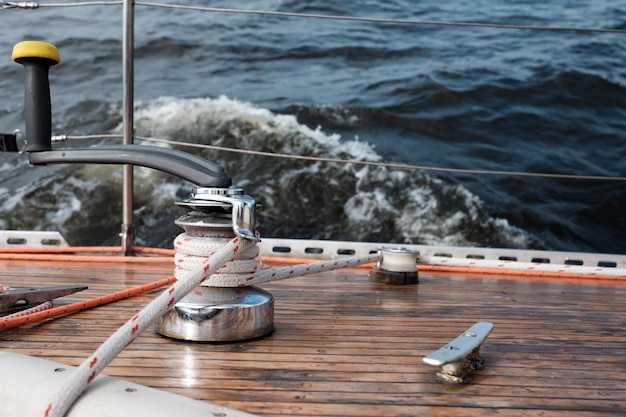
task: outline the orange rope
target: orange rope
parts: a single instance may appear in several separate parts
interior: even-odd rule
[[[14,328],[29,323],[34,323],[48,319],[77,312],[96,307],[127,298],[142,294],[175,282],[176,278],[173,276],[146,284],[103,296],[91,299],[53,308],[43,311],[24,316],[11,318],[0,318],[0,330]]]
[[[18,254],[20,253],[8,254],[0,253],[0,260],[17,260],[40,261],[82,262],[106,262],[129,263],[173,263],[173,258],[160,256],[156,257],[139,256],[99,255],[80,255],[48,254]]]
[[[87,246],[80,247],[52,246],[30,247],[9,246],[11,247],[4,247],[0,248],[0,251],[4,253],[80,253],[91,252],[95,253],[112,252],[121,252],[121,246],[93,246],[95,247]]]
[[[121,253],[122,249],[121,246],[54,246],[30,247],[23,247],[12,246],[8,247],[0,247],[0,251],[3,253]],[[140,253],[166,255],[174,255],[175,253],[174,249],[170,249],[149,247],[134,247],[133,249],[135,253]]]
[[[134,252],[139,254],[162,255],[160,256],[121,256],[121,246],[89,246],[85,247],[14,247],[0,248],[0,260],[19,260],[42,261],[81,262],[108,262],[127,263],[160,262],[165,263],[172,262],[172,257],[176,252],[172,249],[142,247],[135,247]],[[86,255],[90,253],[96,255]]]
[[[147,247],[135,247],[134,249],[136,253],[158,254],[163,255],[174,256],[176,252],[174,249],[157,248]],[[120,250],[121,252],[121,247]]]

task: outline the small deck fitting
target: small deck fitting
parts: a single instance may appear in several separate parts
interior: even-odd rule
[[[441,382],[449,384],[463,384],[469,382],[469,372],[473,370],[484,368],[485,362],[480,356],[479,351],[482,344],[494,327],[493,323],[487,322],[478,322],[464,332],[458,337],[448,344],[434,352],[423,358],[424,363],[441,367],[440,371],[436,373],[436,378]]]
[[[371,269],[369,275],[374,281],[390,284],[405,285],[418,283],[417,258],[420,252],[407,249],[403,247],[397,248],[379,248],[378,252],[383,258],[378,262],[377,266]]]

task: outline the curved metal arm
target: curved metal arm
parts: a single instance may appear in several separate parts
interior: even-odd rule
[[[50,91],[48,75],[49,67],[60,63],[60,56],[56,47],[45,42],[35,41],[23,41],[14,46],[12,58],[24,66],[26,75],[25,86],[25,120],[28,143],[27,150],[32,165],[41,165],[67,163],[82,163],[105,164],[134,165],[152,168],[177,176],[200,186],[209,187],[230,187],[231,179],[225,169],[214,163],[199,157],[175,150],[141,145],[128,145],[54,151],[51,145],[51,112]]]
[[[231,179],[226,170],[217,164],[197,156],[176,150],[150,146],[138,145],[117,145],[119,146],[97,147],[91,148],[33,152],[29,153],[30,163],[36,165],[75,163],[106,164],[127,164],[148,167],[177,176],[203,187],[230,187]]]

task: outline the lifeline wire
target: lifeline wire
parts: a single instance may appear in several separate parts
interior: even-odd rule
[[[483,175],[495,175],[561,179],[574,180],[613,181],[618,181],[622,182],[626,181],[626,177],[614,176],[584,175],[530,172],[494,170],[481,170],[439,167],[394,163],[321,157],[277,153],[231,148],[219,146],[184,142],[149,137],[135,136],[136,139],[151,142],[221,151],[278,158],[336,163],[373,166],[405,170],[417,170],[460,174]],[[100,138],[121,138],[121,135],[115,134],[95,134],[93,135],[58,135],[52,137],[53,142],[59,142],[67,140],[76,140]]]
[[[449,168],[383,162],[356,160],[347,160],[336,158],[317,157],[313,156],[293,155],[229,148],[211,145],[196,144],[144,137],[137,137],[138,139],[160,143],[164,143],[185,146],[247,154],[291,159],[295,159],[315,161],[376,166],[407,170],[419,170],[441,172],[484,175],[501,175],[550,178],[588,180],[626,181],[626,177],[598,176],[563,174],[539,173],[512,171],[503,171],[481,170]]]
[[[85,2],[63,3],[43,3],[43,4],[35,2],[20,2],[0,1],[0,9],[12,9],[16,8],[21,9],[36,9],[42,7],[80,7],[87,6],[110,5],[121,5],[124,3],[121,1],[89,1]]]
[[[479,22],[460,22],[407,19],[396,19],[330,15],[303,13],[271,11],[261,10],[224,8],[193,6],[135,1],[135,5],[159,8],[167,8],[221,13],[246,14],[287,17],[348,21],[381,24],[392,24],[434,26],[462,27],[485,28],[516,30],[548,31],[569,32],[626,34],[626,30],[620,29],[587,28],[581,27],[540,26],[499,24]],[[0,9],[20,8],[25,9],[35,9],[41,7],[72,7],[102,5],[122,5],[123,1],[94,1],[71,3],[54,3],[42,4],[34,2],[16,2],[0,1]]]
[[[490,28],[505,29],[571,32],[569,31],[582,32],[617,33],[626,34],[626,30],[618,29],[603,29],[589,28],[567,27],[534,26],[524,25],[512,25],[472,22],[429,21],[425,20],[373,18],[350,16],[327,15],[303,13],[285,12],[244,9],[218,8],[212,7],[188,6],[136,1],[135,5],[154,7],[184,9],[190,10],[242,14],[250,14],[274,16],[320,19],[351,21],[371,23],[399,24],[414,25],[448,26]]]

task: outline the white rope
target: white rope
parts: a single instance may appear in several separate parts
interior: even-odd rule
[[[252,242],[238,237],[231,240],[221,237],[195,237],[183,233],[176,238],[177,258],[176,276],[178,281],[122,326],[101,345],[93,354],[71,373],[47,404],[42,414],[43,417],[63,417],[92,381],[121,351],[175,304],[199,285],[205,285],[221,287],[232,287],[245,286],[310,274],[379,261],[381,255],[377,253],[364,256],[332,260],[311,264],[296,265],[282,268],[257,271],[258,265],[256,261],[259,251],[258,247]],[[226,271],[238,273],[217,273]]]
[[[252,242],[236,238],[225,244],[209,257],[205,261],[201,266],[191,271],[186,271],[177,275],[178,281],[168,289],[161,294],[140,312],[122,326],[99,347],[90,357],[71,373],[69,377],[50,400],[42,414],[43,417],[63,417],[76,400],[93,380],[119,353],[158,318],[166,312],[176,303],[195,288],[240,251],[245,251]]]
[[[224,264],[224,266],[215,274],[229,274],[254,273],[258,268],[258,262],[254,259],[249,260],[230,260]],[[203,263],[205,258],[189,255],[176,254],[174,258],[176,266],[176,270],[175,275],[183,271],[193,270]]]
[[[37,313],[43,311],[48,310],[53,308],[53,301],[46,301],[42,303],[24,310],[19,311],[2,317],[3,320],[8,320],[14,318],[21,317]]]
[[[258,245],[251,245],[247,250],[243,251],[227,261],[218,271],[206,279],[201,285],[215,287],[237,287],[254,285],[272,281],[310,274],[368,263],[380,261],[380,254],[372,254],[365,256],[354,257],[286,267],[277,269],[268,269],[260,270],[256,259],[259,253]],[[209,236],[192,236],[184,233],[175,238],[174,245],[177,252],[175,256],[176,271],[174,275],[182,274],[186,271],[192,270],[203,263],[207,256],[211,256],[223,243],[225,239]]]
[[[331,270],[349,267],[353,267],[364,264],[377,262],[381,259],[379,254],[372,254],[368,255],[324,261],[310,264],[302,264],[275,269],[265,269],[249,275],[233,275],[215,274],[208,278],[202,285],[216,287],[234,287],[255,285],[267,282],[308,275]]]
[[[178,281],[122,326],[101,345],[93,354],[71,373],[69,377],[46,405],[42,417],[63,417],[86,388],[95,378],[119,353],[157,319],[165,313],[177,302],[199,285],[222,286],[244,286],[305,275],[341,268],[379,261],[380,254],[326,261],[308,265],[298,265],[275,269],[269,269],[255,272],[257,265],[254,259],[254,266],[250,267],[252,258],[258,256],[258,247],[251,241],[235,238],[224,243],[225,238],[215,237],[195,237],[182,233],[175,241],[176,250],[182,252],[180,258],[184,264],[188,259],[194,259],[191,267],[177,265],[176,274]],[[250,272],[233,274],[216,273],[226,265],[232,266],[237,262],[242,262],[249,266]]]
[[[197,268],[205,262],[207,257],[211,256],[232,238],[228,235],[221,237],[215,235],[220,233],[212,230],[212,236],[192,236],[185,233],[180,234],[174,241],[174,245],[176,252],[174,257],[175,267],[175,275],[178,279],[179,274],[184,274]],[[257,271],[259,266],[257,260],[259,253],[259,249],[257,245],[250,245],[247,249],[242,251],[226,261],[215,273],[221,275],[223,279],[236,279],[235,277],[243,274],[248,275]]]

